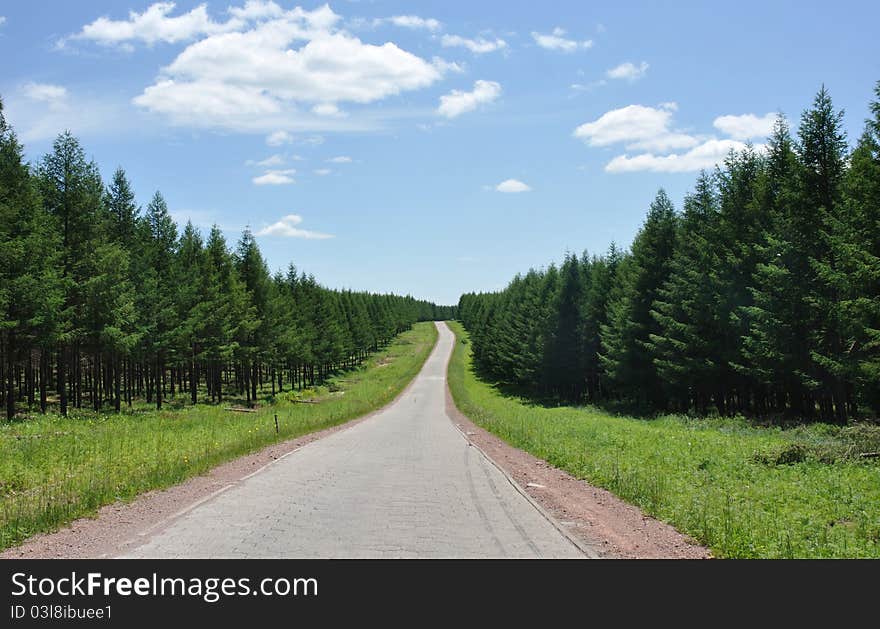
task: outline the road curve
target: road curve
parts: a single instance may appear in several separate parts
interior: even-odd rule
[[[439,323],[439,341],[414,382],[396,402],[365,421],[303,447],[182,514],[124,556],[144,558],[583,558],[584,554],[526,499],[489,460],[469,444],[445,413],[446,368],[454,343],[454,336],[445,324]]]

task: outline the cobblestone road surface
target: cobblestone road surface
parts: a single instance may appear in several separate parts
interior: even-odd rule
[[[444,412],[446,367],[455,339],[445,324],[438,324],[440,336],[436,347],[410,388],[392,406],[360,423],[303,447],[191,509],[126,555],[130,557],[187,558],[494,558],[517,557],[578,558],[585,555],[512,486],[505,476],[475,448],[470,445]]]

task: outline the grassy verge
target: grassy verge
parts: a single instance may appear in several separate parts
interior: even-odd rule
[[[434,323],[420,323],[370,359],[360,370],[347,372],[316,390],[280,394],[274,399],[264,398],[257,413],[230,412],[222,406],[198,405],[159,412],[142,407],[124,414],[99,414],[83,412],[65,419],[55,414],[0,426],[0,549],[11,546],[38,532],[50,530],[116,500],[128,500],[144,491],[173,485],[222,463],[274,443],[336,425],[373,411],[394,399],[420,370],[438,337]],[[276,434],[274,416],[278,414],[280,432]],[[295,403],[305,396],[314,404]]]
[[[615,416],[589,407],[546,407],[502,395],[494,385],[479,380],[473,373],[466,332],[455,322],[450,324],[458,339],[449,368],[449,385],[458,408],[472,420],[517,447],[528,451],[577,477],[607,489],[709,546],[717,557],[880,557],[880,464],[875,460],[850,455],[863,441],[877,439],[877,427],[840,428],[826,425],[815,425],[786,430],[756,427],[741,420],[699,419],[669,416],[651,420]]]

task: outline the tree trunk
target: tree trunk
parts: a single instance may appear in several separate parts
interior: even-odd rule
[[[251,389],[248,382],[250,369],[248,366],[244,365],[242,369],[243,373],[242,380],[243,378],[247,404],[249,407],[251,404]]]
[[[121,410],[121,404],[122,366],[123,366],[121,357],[117,354],[113,363],[114,367],[114,398],[115,410],[118,414]]]
[[[191,400],[194,405],[197,403],[197,398],[198,376],[197,366],[194,354],[190,366],[190,386]]]
[[[45,414],[47,410],[47,381],[49,368],[48,365],[48,354],[44,349],[40,349],[40,381],[39,385],[40,395],[40,405],[41,413]]]
[[[65,368],[66,370],[66,355],[65,347],[62,345],[58,352],[57,365],[57,385],[60,401],[60,411],[63,417],[68,415],[68,404]]]
[[[101,363],[99,354],[95,354],[93,361],[93,367],[92,371],[93,377],[91,392],[94,411],[99,411],[101,407],[101,393],[100,389],[101,377]]]
[[[7,419],[10,420],[14,417],[16,408],[14,387],[15,383],[13,364],[13,353],[11,343],[7,343],[6,352],[6,359],[7,363],[6,374],[6,379],[7,387],[5,399],[6,403],[6,411]]]
[[[155,382],[156,406],[157,410],[161,410],[162,407],[163,385],[164,370],[162,364],[161,358],[157,356],[155,363]]]
[[[75,376],[74,388],[75,390],[75,407],[78,409],[82,408],[82,392],[83,386],[82,387],[83,372],[82,367],[81,354],[78,345],[74,352],[74,360],[73,369]]]

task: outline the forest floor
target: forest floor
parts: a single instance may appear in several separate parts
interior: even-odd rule
[[[359,421],[394,400],[417,375],[438,338],[434,324],[422,322],[370,357],[361,368],[343,373],[319,388],[262,397],[256,412],[233,412],[228,401],[218,405],[182,406],[182,395],[161,411],[142,406],[120,414],[79,411],[66,418],[55,415],[35,416],[0,426],[0,549],[10,548],[0,556],[95,556],[98,549],[114,540],[96,538],[90,547],[87,539],[99,530],[91,527],[89,517],[101,510],[102,518],[118,516],[111,537],[125,539],[129,528],[141,530],[147,520],[159,521],[214,489],[354,420]],[[73,526],[47,544],[44,534],[76,520]],[[145,492],[150,492],[134,511],[126,504]],[[174,486],[170,491],[151,491]]]
[[[880,557],[880,461],[859,455],[880,449],[880,430],[873,425],[834,426],[816,424],[786,429],[753,425],[744,419],[694,418],[671,416],[648,419],[619,416],[591,407],[553,406],[507,395],[497,386],[474,375],[467,334],[457,322],[451,323],[458,339],[449,367],[449,388],[456,407],[477,426],[461,425],[503,467],[505,455],[523,450],[535,456],[532,470],[523,462],[510,470],[521,484],[531,485],[529,492],[560,518],[587,521],[586,534],[605,541],[608,556],[654,556],[633,545],[641,534],[645,544],[669,531],[647,528],[639,534],[639,517],[650,528],[650,521],[669,524],[709,548],[715,557]],[[661,556],[693,556],[700,547],[674,544],[670,547],[660,546]],[[581,510],[571,510],[570,492],[581,495]],[[629,515],[619,504],[620,498],[635,506]],[[614,512],[602,511],[608,504],[624,518],[615,524]],[[594,492],[594,501],[583,498],[584,492]],[[548,487],[556,476],[562,479],[556,487]]]

